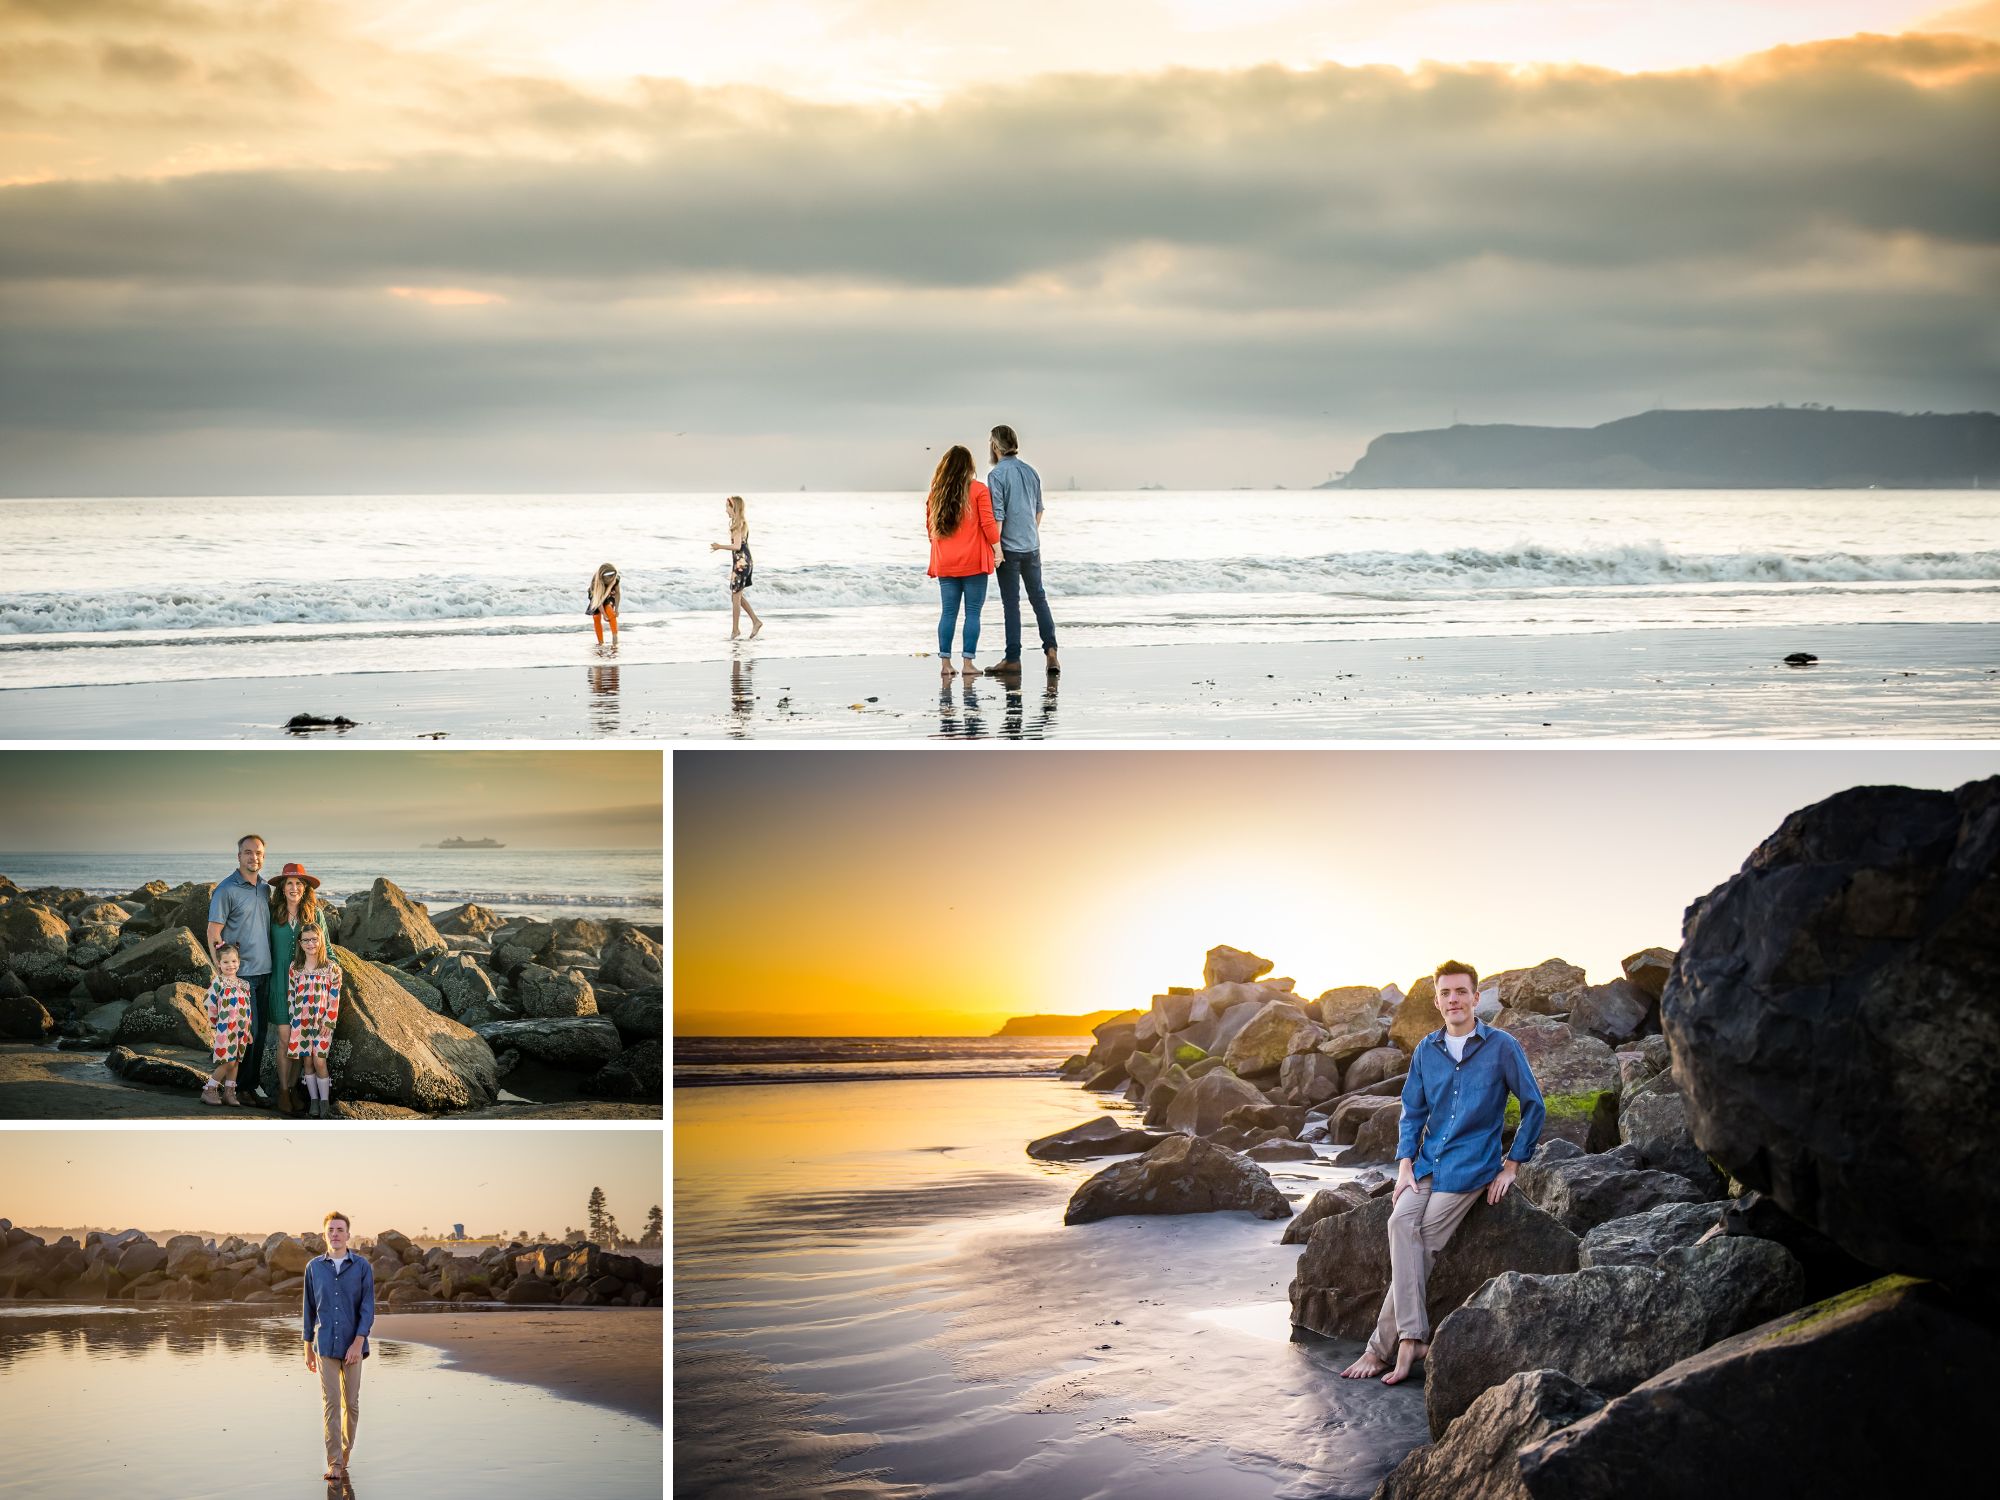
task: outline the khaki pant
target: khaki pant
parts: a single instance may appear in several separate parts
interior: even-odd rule
[[[344,1463],[354,1444],[359,1417],[362,1361],[349,1362],[323,1354],[318,1357],[318,1374],[322,1392],[324,1436],[328,1464]],[[345,1428],[343,1437],[342,1414],[344,1406]]]
[[[1388,1226],[1392,1278],[1367,1349],[1380,1361],[1394,1362],[1399,1339],[1428,1340],[1430,1331],[1427,1313],[1427,1278],[1435,1255],[1447,1242],[1484,1189],[1456,1193],[1433,1191],[1428,1175],[1402,1194],[1392,1212]]]

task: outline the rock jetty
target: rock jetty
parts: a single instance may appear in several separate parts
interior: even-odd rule
[[[136,1229],[115,1233],[90,1231],[81,1245],[67,1234],[52,1244],[0,1218],[0,1299],[299,1305],[306,1263],[327,1248],[319,1233],[273,1233],[263,1238],[174,1235],[162,1244]],[[663,1305],[663,1266],[590,1243],[494,1245],[466,1257],[442,1246],[424,1250],[397,1231],[389,1230],[352,1247],[374,1270],[378,1310],[435,1303],[590,1307]]]
[[[329,1058],[336,1115],[431,1115],[493,1106],[503,1087],[538,1097],[658,1105],[664,1098],[664,964],[661,928],[579,918],[543,921],[464,904],[436,917],[384,876],[341,906],[323,901],[343,978],[343,1002]],[[210,1031],[202,1000],[213,973],[204,947],[211,884],[151,882],[116,899],[60,887],[24,890],[0,876],[0,1040],[103,1051],[107,1070],[133,1085],[197,1092],[209,1068]],[[267,1049],[262,1087],[276,1093],[276,1049]]]

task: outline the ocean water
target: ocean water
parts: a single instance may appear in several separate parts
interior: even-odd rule
[[[428,904],[434,916],[469,900],[509,916],[619,918],[636,923],[663,922],[663,855],[655,850],[407,850],[333,853],[272,847],[267,854],[266,876],[290,860],[302,863],[322,880],[321,891],[337,902],[367,891],[377,876],[387,876],[410,896]],[[156,878],[169,883],[220,880],[235,866],[227,845],[217,851],[105,854],[0,853],[0,872],[22,887],[61,886],[119,897]]]
[[[1108,1160],[1046,1164],[1025,1156],[1026,1141],[1106,1111],[1106,1099],[1045,1078],[906,1078],[868,1082],[676,1089],[673,1171],[673,1477],[676,1497],[979,1497],[983,1500],[1281,1500],[1368,1496],[1388,1469],[1428,1437],[1421,1390],[1339,1378],[1357,1344],[1291,1339],[1286,1289],[1301,1251],[1277,1243],[1284,1224],[1234,1212],[1061,1224],[1067,1198]],[[1272,1165],[1279,1188],[1304,1196],[1356,1174],[1315,1162]]]
[[[1978,491],[1484,491],[1051,492],[1043,527],[1047,578],[1065,640],[1077,644],[1389,639],[1699,626],[2000,622],[2000,498]],[[684,662],[726,657],[726,556],[706,546],[726,536],[720,495],[263,497],[0,501],[0,688],[382,671],[578,664],[593,660],[584,584],[600,561],[615,561],[625,577],[621,662]],[[757,645],[760,655],[922,654],[934,650],[935,587],[928,578],[920,491],[748,495],[757,573],[753,601],[773,622]],[[279,523],[317,516],[311,547],[288,546]]]
[[[675,1087],[818,1082],[874,1082],[895,1079],[1050,1077],[1070,1055],[1088,1050],[1094,1039],[1088,1036],[955,1037],[674,1037],[673,1042],[673,1078]]]
[[[296,1320],[245,1309],[67,1306],[43,1303],[0,1307],[0,1495],[27,1497],[118,1497],[123,1500],[197,1496],[267,1500],[326,1496],[318,1380],[304,1369]],[[488,1500],[540,1500],[558,1493],[636,1500],[660,1495],[661,1429],[634,1417],[444,1364],[441,1350],[378,1338],[365,1369],[350,1492],[355,1498],[417,1495]]]

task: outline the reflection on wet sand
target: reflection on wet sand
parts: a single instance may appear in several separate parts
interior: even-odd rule
[[[1044,739],[1054,728],[1060,675],[1046,677],[1035,714],[1030,719],[1026,713],[1026,690],[1018,675],[1005,682],[1006,710],[1001,736],[1010,739]]]
[[[386,1478],[393,1493],[500,1500],[541,1500],[550,1494],[649,1497],[660,1493],[661,1433],[656,1426],[621,1413],[448,1365],[438,1349],[377,1337],[371,1344],[365,1406],[348,1485],[325,1480],[319,1383],[305,1368],[296,1307],[113,1307],[45,1303],[0,1309],[0,1449],[7,1457],[0,1492],[25,1495],[308,1497],[380,1493]]]
[[[730,736],[738,738],[748,738],[752,729],[751,717],[755,701],[752,683],[755,659],[738,654],[732,658],[730,685]]]
[[[951,738],[976,739],[985,737],[987,731],[981,712],[979,679],[958,674],[941,675],[939,701],[940,736]]]
[[[615,641],[594,647],[594,653],[601,662],[586,669],[589,688],[589,709],[593,731],[602,734],[610,734],[618,731],[620,716],[619,691],[619,668],[616,664],[617,646]]]

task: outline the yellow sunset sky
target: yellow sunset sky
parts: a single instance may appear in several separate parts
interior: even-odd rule
[[[1309,996],[1338,984],[1407,984],[1449,955],[1491,972],[1560,955],[1607,980],[1623,956],[1648,945],[1677,946],[1684,907],[1728,877],[1789,812],[1852,785],[1889,782],[1943,788],[2000,772],[2000,751],[1595,750],[1091,753],[681,752],[675,763],[674,1022],[675,1035],[989,1035],[1009,1016],[1141,1007],[1168,985],[1198,985],[1204,950],[1223,942],[1267,956]]]

